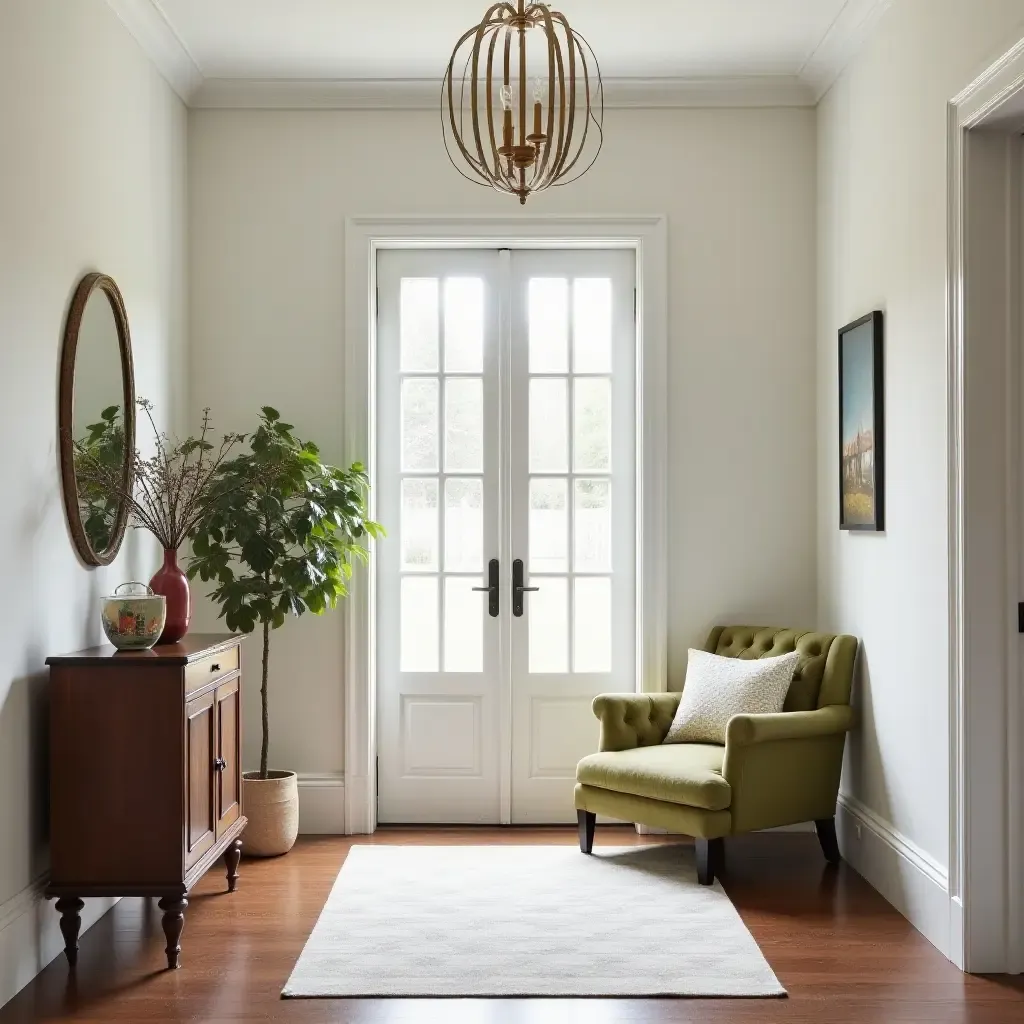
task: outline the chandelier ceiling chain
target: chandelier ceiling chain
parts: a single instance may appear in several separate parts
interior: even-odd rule
[[[586,40],[570,26],[565,16],[545,3],[507,0],[490,5],[481,22],[461,35],[449,61],[442,87],[442,127],[446,150],[453,165],[469,180],[517,196],[522,205],[532,193],[579,179],[594,164],[603,142],[603,87],[596,57]]]

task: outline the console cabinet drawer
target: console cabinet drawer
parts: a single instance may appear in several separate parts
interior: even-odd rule
[[[185,694],[189,695],[198,691],[207,685],[239,669],[239,650],[236,646],[191,662],[185,668]]]

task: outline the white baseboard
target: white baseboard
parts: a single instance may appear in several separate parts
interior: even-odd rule
[[[59,917],[54,908],[54,903],[45,899],[43,894],[48,878],[44,875],[0,906],[0,1007],[8,1002],[56,957],[63,953],[64,941],[59,928]],[[86,900],[82,915],[82,934],[117,902],[116,898]]]
[[[345,834],[345,785],[343,773],[298,774],[299,802],[299,834]]]
[[[840,792],[837,813],[837,833],[843,858],[941,952],[956,963],[956,950],[951,947],[951,915],[957,909],[951,905],[947,869],[855,797]]]

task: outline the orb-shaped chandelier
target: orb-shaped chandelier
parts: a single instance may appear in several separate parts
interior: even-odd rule
[[[598,62],[586,40],[570,26],[565,16],[541,2],[498,2],[489,7],[482,21],[461,36],[449,61],[442,88],[442,122],[446,149],[454,167],[470,180],[519,197],[521,205],[535,192],[576,180],[592,166],[601,147],[604,98]]]

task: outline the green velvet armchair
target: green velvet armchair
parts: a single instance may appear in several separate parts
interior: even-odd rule
[[[612,694],[597,696],[592,707],[600,723],[600,751],[579,761],[575,794],[581,851],[591,853],[597,814],[695,836],[699,883],[711,885],[724,854],[724,837],[761,829],[814,821],[824,855],[831,863],[840,860],[834,820],[846,733],[852,721],[850,699],[857,642],[855,637],[762,627],[730,626],[713,628],[703,649],[719,655],[747,659],[778,656],[796,650],[801,656],[781,714],[736,715],[728,722],[725,745],[688,743],[663,744],[680,699],[680,693]]]

